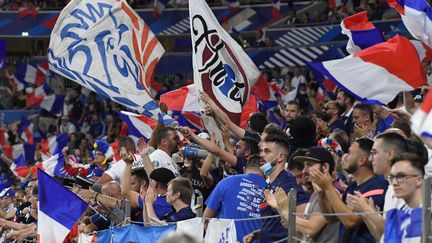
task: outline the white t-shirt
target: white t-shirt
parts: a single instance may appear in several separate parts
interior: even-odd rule
[[[171,157],[165,151],[158,149],[157,149],[152,153],[151,153],[149,157],[153,164],[155,168],[165,168],[169,169],[173,172],[175,176],[179,176],[179,170],[177,166],[173,161]]]
[[[302,75],[298,75],[300,76],[294,76],[291,81],[291,85],[296,89],[297,89],[299,84],[307,82],[306,81],[306,80],[304,76]]]
[[[112,179],[117,181],[120,182],[121,186],[123,184],[123,180],[124,172],[126,164],[123,160],[119,160],[119,161],[111,165],[107,171],[104,172],[113,178]],[[144,165],[141,156],[137,154],[135,154],[134,162],[133,163],[132,168],[143,167],[144,167]]]

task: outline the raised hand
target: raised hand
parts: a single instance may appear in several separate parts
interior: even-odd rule
[[[267,188],[264,192],[265,198],[268,204],[274,209],[278,210],[278,207],[276,198]]]
[[[181,127],[181,125],[178,129],[182,134],[184,136],[191,136],[193,132],[192,131],[189,127]]]
[[[120,151],[120,155],[123,161],[127,164],[132,164],[134,160],[133,157],[134,156],[130,153],[128,153],[125,147],[121,147]]]
[[[148,155],[150,147],[145,141],[143,137],[139,138],[138,145],[138,152],[141,156],[142,157],[146,156],[147,155]]]

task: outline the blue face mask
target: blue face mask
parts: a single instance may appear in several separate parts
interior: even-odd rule
[[[276,165],[275,161],[278,157],[279,155],[280,154],[276,155],[274,159],[272,161],[268,162],[267,161],[264,165],[263,164],[260,168],[262,172],[263,172],[265,176],[269,176],[274,169],[275,165]]]

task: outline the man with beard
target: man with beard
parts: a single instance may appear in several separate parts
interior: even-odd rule
[[[328,136],[336,129],[344,129],[344,124],[342,120],[340,118],[342,111],[341,107],[338,102],[334,101],[328,101],[323,107],[323,112],[324,112],[321,118],[318,118],[314,119],[315,124],[316,124],[319,129],[320,134],[327,137]]]
[[[179,150],[180,139],[175,129],[171,127],[163,127],[157,131],[157,148],[154,152],[149,155],[149,157],[153,164],[155,168],[165,168],[169,169],[177,176],[179,176],[179,170],[176,164],[172,160],[171,156]],[[152,171],[147,171],[148,175]]]
[[[287,123],[286,128],[286,132],[290,137],[290,133],[289,131],[292,123],[294,119],[301,115],[301,109],[300,105],[297,101],[291,100],[293,101],[289,101],[286,106],[284,112],[284,116],[286,120]]]
[[[342,115],[339,117],[341,118],[343,122],[345,127],[344,129],[347,134],[348,134],[352,133],[353,127],[353,108],[355,99],[349,94],[345,91],[343,90],[339,90],[337,94],[336,102],[339,103],[343,111]]]
[[[342,223],[339,232],[338,242],[376,242],[360,216],[352,214],[353,210],[347,197],[352,194],[360,193],[369,200],[371,200],[382,210],[384,203],[384,199],[388,184],[384,177],[375,175],[369,157],[373,142],[371,139],[365,138],[358,139],[350,146],[348,154],[344,156],[342,163],[344,170],[353,175],[355,182],[349,185],[345,193],[343,194],[342,200],[332,184],[333,180],[329,173],[325,173],[313,168],[309,171],[313,182],[323,191],[317,195],[322,213],[330,213],[349,214],[347,215],[339,215],[337,217],[325,217],[328,223],[338,220]]]

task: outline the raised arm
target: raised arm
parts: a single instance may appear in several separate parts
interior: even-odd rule
[[[127,154],[126,148],[122,147],[121,150],[121,156],[123,160],[124,160],[126,164],[124,172],[122,189],[123,191],[123,195],[129,200],[131,207],[138,207],[138,203],[139,193],[132,190],[131,189],[131,175],[133,159],[133,155],[131,154]]]
[[[143,159],[145,171],[146,171],[147,175],[150,175],[151,173],[155,168],[152,162],[149,157],[148,152],[149,154],[149,144],[146,143],[144,139],[145,138],[140,138],[138,142],[138,151],[142,159]]]

